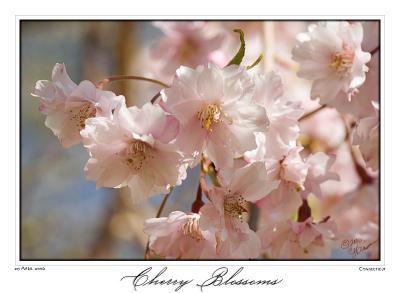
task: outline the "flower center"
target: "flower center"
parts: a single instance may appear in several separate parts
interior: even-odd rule
[[[211,128],[213,124],[218,123],[222,121],[222,113],[220,108],[219,105],[215,104],[208,104],[205,106],[199,111],[197,116],[201,123],[202,128],[204,128],[211,132],[213,128]]]
[[[194,217],[190,217],[187,221],[182,227],[181,230],[183,234],[183,235],[188,236],[198,241],[203,240],[204,240],[204,238],[200,230],[199,225],[199,219]]]
[[[246,202],[241,195],[227,195],[224,200],[224,212],[225,216],[242,219],[243,213],[247,212],[246,206]]]
[[[127,147],[126,152],[126,156],[125,161],[126,165],[132,168],[137,171],[139,171],[143,166],[146,160],[149,156],[149,149],[150,147],[144,142],[136,140],[137,141],[134,141]]]
[[[345,48],[342,52],[333,54],[331,60],[330,67],[334,69],[339,75],[345,74],[349,71],[353,63],[354,56],[354,52],[350,51],[349,49]]]
[[[81,130],[85,127],[85,123],[86,119],[96,117],[96,109],[91,102],[86,102],[81,106],[69,111],[72,115],[71,114],[70,120],[74,122],[78,129]]]

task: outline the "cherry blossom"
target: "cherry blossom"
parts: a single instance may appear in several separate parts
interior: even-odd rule
[[[363,157],[366,166],[372,168],[375,172],[379,167],[379,127],[378,106],[379,105],[375,104],[376,111],[374,116],[364,118],[360,120],[357,127],[353,133],[352,142],[354,145],[358,145]]]
[[[253,99],[265,107],[270,124],[266,133],[255,133],[257,146],[254,150],[246,152],[244,157],[247,162],[264,162],[269,182],[273,182],[278,186],[268,196],[258,201],[257,205],[266,211],[261,213],[264,220],[286,220],[300,207],[302,197],[306,198],[311,192],[321,196],[320,184],[330,179],[336,180],[337,176],[328,170],[334,161],[334,156],[326,156],[322,153],[311,155],[305,160],[301,155],[302,147],[295,145],[300,131],[298,120],[303,112],[299,104],[283,100],[283,87],[281,79],[276,73],[271,72],[264,75],[256,75],[256,89]]]
[[[200,66],[195,70],[183,66],[178,69],[172,86],[161,92],[163,100],[162,106],[179,120],[181,127],[177,139],[177,143],[182,151],[193,160],[192,165],[197,164],[201,153],[206,154],[215,164],[217,168],[232,166],[234,158],[243,155],[245,151],[251,150],[256,147],[254,132],[261,132],[267,130],[268,120],[264,108],[254,103],[248,98],[252,93],[251,79],[243,68],[233,65],[221,69],[211,63],[207,66]]]
[[[303,198],[307,198],[307,196],[311,193],[320,198],[323,196],[321,189],[321,184],[329,180],[340,181],[340,176],[330,170],[335,160],[336,156],[334,155],[328,155],[322,152],[317,152],[319,153],[312,154],[306,159],[306,163],[308,167],[308,171],[307,176],[304,182],[304,189],[302,193]]]
[[[328,103],[329,106],[333,107],[342,113],[348,113],[358,119],[364,118],[375,114],[375,109],[373,105],[374,104],[378,103],[380,87],[379,84],[380,84],[379,79],[380,77],[379,70],[380,72],[379,53],[375,53],[368,64],[369,69],[366,78],[365,83],[359,88],[352,93],[352,98],[349,100],[347,95],[343,92],[339,93],[335,99]]]
[[[302,222],[297,222],[289,220],[278,224],[269,225],[257,231],[262,243],[262,250],[266,253],[268,258],[277,259],[320,259],[329,258],[331,253],[331,248],[335,239],[337,231],[337,227],[333,220],[329,218],[317,223],[313,222],[311,217]]]
[[[249,202],[253,202],[263,197],[276,187],[275,184],[266,182],[266,173],[262,163],[256,163],[244,167],[237,170],[231,180],[226,186],[216,187],[210,190],[209,194],[210,202],[203,206],[200,210],[200,227],[205,230],[215,233],[215,237],[217,242],[216,251],[216,257],[221,258],[235,258],[239,259],[244,258],[254,258],[258,257],[260,250],[260,242],[254,231],[250,229],[248,223],[244,221],[244,215],[247,211]]]
[[[215,258],[215,249],[216,243],[213,234],[200,228],[199,223],[200,215],[192,213],[190,215],[180,211],[171,212],[168,217],[154,218],[146,220],[144,226],[144,232],[149,235],[149,248],[158,255],[174,259],[210,259]]]
[[[284,87],[280,76],[274,72],[270,72],[266,74],[258,74],[253,77],[255,85],[255,91],[253,97],[253,101],[265,108],[270,123],[267,132],[263,133],[257,133],[257,139],[264,141],[259,145],[265,146],[265,156],[270,157],[274,157],[279,160],[293,147],[295,146],[300,130],[298,120],[304,113],[301,107],[300,103],[283,98]],[[247,154],[251,157],[250,153]]]
[[[272,220],[276,221],[288,219],[298,209],[301,204],[301,191],[304,190],[304,183],[306,179],[308,171],[308,167],[300,155],[302,148],[300,147],[296,147],[289,151],[287,156],[282,161],[270,161],[265,163],[268,173],[267,177],[269,182],[274,182],[277,184],[277,188],[264,198],[258,201],[257,206],[262,210],[266,212],[261,214],[264,221],[268,222]]]
[[[117,187],[128,186],[131,191],[132,198],[137,201],[141,200],[151,195],[167,191],[169,187],[179,184],[185,177],[184,166],[181,161],[182,157],[175,145],[169,142],[174,139],[178,131],[179,125],[176,119],[167,114],[157,105],[146,104],[140,109],[136,107],[127,108],[123,102],[115,110],[112,118],[102,117],[91,118],[86,121],[86,126],[81,132],[84,146],[88,149],[91,157],[85,167],[87,179],[96,181],[97,187]]]
[[[267,173],[267,180],[276,184],[277,188],[272,190],[270,194],[257,202],[257,206],[262,210],[261,217],[267,222],[271,220],[278,222],[284,220],[289,219],[299,207],[302,199],[306,199],[311,193],[318,197],[322,197],[321,184],[330,180],[339,180],[338,175],[330,170],[335,158],[334,156],[329,156],[321,152],[316,153],[309,156],[304,160],[299,153],[304,149],[301,147],[293,147],[283,159],[279,160],[268,159],[270,160],[261,159],[261,162],[264,162]]]
[[[270,193],[265,197],[258,201],[257,202],[257,206],[260,210],[260,223],[277,222],[285,221],[293,217],[296,213],[302,203],[301,195],[298,188],[293,183],[282,180],[277,188]]]
[[[93,117],[110,117],[113,109],[125,98],[118,96],[111,92],[98,89],[89,81],[82,81],[78,86],[71,80],[67,72],[64,64],[57,64],[54,67],[52,73],[52,81],[44,80],[40,80],[36,82],[35,89],[32,95],[40,98],[41,103],[39,107],[40,112],[46,115],[45,125],[57,136],[62,146],[68,148],[81,142],[80,130],[84,128],[87,119]]]
[[[220,59],[214,54],[222,45],[225,36],[221,33],[211,33],[207,28],[207,24],[201,21],[193,22],[177,21],[179,22],[154,22],[154,25],[161,30],[166,35],[154,45],[151,53],[152,57],[161,62],[161,70],[162,76],[168,77],[173,75],[177,69],[181,66],[195,67],[210,61],[216,62]],[[222,66],[226,64],[226,59],[222,57],[223,64],[219,64]]]
[[[311,91],[311,99],[320,98],[320,103],[324,104],[335,99],[339,93],[344,92],[350,100],[354,91],[364,83],[368,69],[366,65],[369,61],[371,57],[369,53],[362,51],[361,45],[363,37],[363,29],[361,23],[349,23],[344,21],[336,22],[330,22],[315,24],[309,26],[309,32],[298,35],[298,43],[294,48],[292,52],[294,60],[300,63],[300,69],[297,76],[314,81]]]

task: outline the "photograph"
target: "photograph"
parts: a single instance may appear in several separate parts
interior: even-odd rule
[[[62,261],[165,261],[166,266],[176,261],[251,261],[259,264],[292,261],[381,261],[382,225],[381,161],[381,18],[288,18],[170,19],[34,18],[24,17],[18,20],[19,98],[19,170],[17,259],[26,263]]]

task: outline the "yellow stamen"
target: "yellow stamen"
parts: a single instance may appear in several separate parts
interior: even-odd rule
[[[218,123],[222,121],[222,114],[219,105],[215,104],[208,104],[204,107],[203,107],[201,111],[199,111],[197,116],[201,123],[202,127],[206,129],[211,132],[212,130],[212,125],[216,123]]]
[[[330,65],[329,66],[335,70],[338,74],[345,74],[351,69],[353,62],[354,57],[354,53],[351,51],[347,49],[339,53],[336,53],[332,56]]]

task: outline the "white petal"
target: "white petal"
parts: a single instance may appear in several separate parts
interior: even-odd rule
[[[258,200],[262,198],[268,194],[273,190],[278,187],[280,181],[273,181],[271,182],[267,181],[267,172],[265,166],[263,162],[257,162],[237,170],[233,177],[229,187],[232,191],[237,192],[242,195],[244,199],[253,202]]]
[[[64,64],[62,64],[56,63],[53,69],[52,74],[52,80],[60,85],[63,89],[66,94],[70,94],[76,87],[77,86],[70,78],[66,70],[66,68]]]

